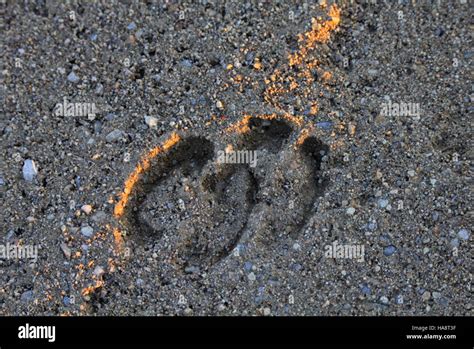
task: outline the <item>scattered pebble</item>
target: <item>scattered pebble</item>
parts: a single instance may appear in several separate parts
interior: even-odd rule
[[[380,298],[380,302],[383,304],[389,304],[389,299],[385,296],[381,296]]]
[[[436,291],[432,293],[433,299],[436,300],[440,299],[442,296],[443,295],[439,292],[436,292]]]
[[[63,296],[63,303],[65,306],[69,306],[71,305],[71,301],[70,297],[65,296],[64,298]]]
[[[184,201],[182,199],[178,199],[178,206],[181,211],[185,211],[186,208],[185,205]]]
[[[463,240],[468,240],[470,235],[469,231],[466,229],[461,229],[458,233],[459,238],[461,238]]]
[[[61,243],[61,245],[60,246],[66,258],[69,259],[71,258],[71,250],[67,245],[66,243]]]
[[[81,208],[82,211],[88,215],[89,214],[92,212],[92,206],[87,204],[85,206],[84,204]]]
[[[365,295],[370,295],[371,293],[371,291],[368,285],[363,285],[361,288],[362,293]]]
[[[100,95],[103,93],[104,87],[103,85],[99,83],[99,85],[98,83],[95,90],[95,94]]]
[[[7,233],[6,237],[6,241],[11,241],[16,235],[14,231],[12,230],[11,230]]]
[[[93,276],[94,274],[97,278],[98,277],[102,276],[105,272],[104,268],[100,266],[96,266],[93,272]]]
[[[117,116],[116,114],[112,113],[108,113],[105,117],[105,118],[107,121],[111,121],[115,119]]]
[[[193,62],[191,60],[187,59],[184,59],[180,61],[180,63],[183,67],[187,68],[191,68],[193,66]]]
[[[383,252],[385,256],[389,256],[395,253],[396,251],[396,247],[392,245],[388,245],[390,246],[385,247]]]
[[[37,167],[34,161],[30,159],[26,159],[23,166],[23,177],[25,180],[30,182],[34,180],[38,173]]]
[[[381,199],[379,199],[378,202],[378,206],[381,208],[386,208],[389,202],[387,199],[383,198]]]
[[[185,273],[191,274],[194,273],[199,273],[200,269],[199,267],[195,266],[187,266],[185,269]]]
[[[89,226],[86,226],[81,228],[81,234],[86,237],[91,237],[93,234],[93,228]]]
[[[145,122],[149,128],[156,128],[158,124],[158,119],[156,117],[148,116],[149,115],[145,116]]]
[[[318,122],[317,121],[316,126],[325,130],[330,130],[333,126],[333,122],[327,121],[321,121],[323,122]]]
[[[396,304],[402,304],[404,303],[404,299],[403,295],[397,295],[395,299]]]
[[[253,63],[255,55],[252,51],[251,51],[247,53],[245,57],[245,64],[249,66],[252,65],[253,65]]]
[[[75,83],[79,82],[80,79],[79,78],[74,72],[72,72],[67,76],[67,80],[70,82]]]
[[[105,221],[107,218],[107,217],[106,213],[102,211],[98,211],[92,216],[92,220],[97,223],[101,223]]]
[[[292,263],[290,267],[291,269],[292,270],[296,272],[300,271],[303,268],[301,264],[299,263]]]
[[[251,281],[255,281],[256,279],[256,277],[254,273],[252,272],[248,274],[248,279]]]
[[[133,22],[132,22],[127,25],[127,29],[131,31],[135,30],[137,27],[135,23]]]
[[[368,69],[368,71],[367,71],[369,75],[374,76],[376,76],[378,74],[378,70],[374,69]]]
[[[124,132],[120,130],[116,129],[107,134],[106,139],[107,142],[114,142],[118,140],[124,136]]]
[[[100,121],[96,121],[94,124],[94,131],[96,134],[100,134],[100,133],[102,129],[102,123]]]
[[[426,302],[427,301],[431,298],[431,293],[429,291],[425,291],[422,295],[422,300]]]
[[[349,215],[353,215],[355,212],[355,208],[351,207],[349,207],[346,211],[347,214]]]
[[[21,301],[26,302],[28,302],[32,300],[33,296],[33,292],[32,290],[28,290],[28,291],[23,292],[21,296]]]
[[[376,221],[370,221],[367,226],[370,231],[375,231],[377,227],[377,225]]]

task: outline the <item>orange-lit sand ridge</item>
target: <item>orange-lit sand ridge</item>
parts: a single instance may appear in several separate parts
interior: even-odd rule
[[[335,3],[330,8],[328,15],[332,18],[329,20],[321,23],[313,18],[312,21],[312,29],[305,33],[299,35],[299,42],[300,40],[299,50],[293,54],[289,54],[289,66],[301,65],[308,52],[315,48],[317,43],[325,43],[329,40],[331,31],[334,31],[338,26],[340,22],[340,10]]]
[[[330,37],[330,33],[338,27],[340,22],[340,10],[335,3],[330,7],[328,15],[331,19],[323,21],[313,18],[311,30],[298,36],[299,46],[296,52],[288,55],[288,67],[293,67],[298,66],[300,69],[296,76],[305,79],[307,85],[310,85],[314,80],[311,70],[317,67],[320,63],[315,59],[308,59],[308,54],[315,49],[318,43],[327,43]],[[276,69],[265,82],[268,86],[265,91],[264,96],[265,101],[280,109],[280,104],[276,102],[275,97],[284,95],[298,88],[299,84],[295,81],[295,77],[291,76],[284,76],[282,70]],[[332,75],[328,72],[324,72],[323,77],[323,82],[328,82]],[[308,91],[301,91],[304,96],[307,97]],[[324,9],[327,5],[323,4]]]
[[[163,144],[162,146],[158,146],[154,148],[145,155],[140,161],[133,171],[129,176],[125,182],[123,192],[121,193],[120,200],[115,206],[114,211],[114,215],[118,218],[122,216],[126,205],[132,192],[134,187],[140,178],[143,173],[149,169],[151,160],[161,153],[166,151],[180,141],[180,137],[177,133],[173,133]]]

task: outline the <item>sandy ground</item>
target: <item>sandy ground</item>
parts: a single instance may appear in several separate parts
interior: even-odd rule
[[[280,2],[182,2],[178,4],[150,1],[129,5],[117,1],[68,4],[39,1],[26,3],[6,2],[1,7],[2,104],[0,122],[0,314],[5,315],[160,315],[472,315],[470,286],[472,281],[471,195],[472,39],[469,1],[423,1],[395,4],[341,3],[337,6]],[[255,155],[256,163],[221,162],[218,156],[240,151]],[[16,259],[12,251],[32,252]]]

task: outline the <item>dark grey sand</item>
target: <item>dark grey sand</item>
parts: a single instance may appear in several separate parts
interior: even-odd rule
[[[292,5],[286,2],[243,3],[238,1],[167,4],[150,1],[129,6],[118,2],[71,3],[11,2],[1,5],[2,110],[0,116],[0,246],[37,246],[38,259],[0,258],[0,315],[84,314],[123,315],[471,315],[472,254],[472,199],[470,162],[472,157],[472,8],[461,1],[420,1],[416,4],[341,4],[341,24],[327,43],[319,44],[311,54],[320,64],[308,93],[288,93],[279,101],[315,128],[301,146],[294,147],[300,129],[289,121],[251,119],[249,133],[231,134],[223,131],[246,114],[255,116],[278,112],[264,100],[265,82],[277,67],[290,76],[287,55],[298,47],[297,34],[309,31],[312,17],[326,18],[327,10],[317,5]],[[125,181],[147,151],[162,143],[176,130],[183,140],[154,161],[121,222],[112,215]],[[216,163],[216,156],[231,143],[235,150],[257,150],[257,166]],[[96,104],[96,115],[56,115],[55,106],[63,101]],[[325,251],[334,243],[364,248],[363,258],[329,258]],[[415,103],[421,113],[383,115],[383,104]],[[111,230],[119,226],[122,243],[119,252]],[[313,102],[319,105],[316,115],[308,112]],[[330,71],[332,78],[325,82],[320,72]],[[244,84],[233,83],[237,74],[245,77]]]

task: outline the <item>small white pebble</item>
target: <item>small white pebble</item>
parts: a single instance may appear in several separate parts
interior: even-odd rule
[[[380,302],[383,304],[387,304],[389,303],[389,299],[385,296],[381,296],[380,298]]]
[[[124,159],[122,160],[126,163],[130,162],[131,158],[131,154],[127,152],[124,154]]]
[[[37,175],[38,172],[37,167],[34,161],[30,159],[26,159],[23,166],[23,176],[25,180],[30,182],[34,180]]]
[[[148,116],[145,116],[145,122],[149,128],[156,128],[158,124],[158,119],[154,117],[150,116],[146,115]]]
[[[73,83],[75,83],[79,82],[80,79],[74,72],[70,72],[67,78],[67,80]]]
[[[92,212],[92,206],[87,204],[85,206],[84,204],[81,208],[82,211],[88,215],[89,214]]]

